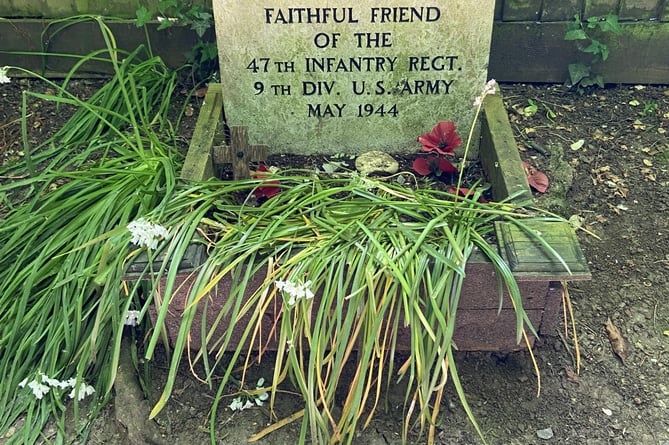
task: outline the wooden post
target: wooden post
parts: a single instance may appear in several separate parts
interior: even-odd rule
[[[210,178],[214,176],[214,172],[212,160],[212,147],[218,124],[221,120],[223,103],[222,96],[222,90],[220,84],[210,84],[205,99],[204,104],[198,118],[195,129],[181,173],[181,178],[185,180],[202,181]]]

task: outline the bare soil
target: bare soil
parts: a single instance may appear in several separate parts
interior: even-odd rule
[[[579,236],[594,279],[569,285],[583,362],[577,375],[573,345],[563,332],[541,338],[534,350],[541,373],[541,392],[537,398],[537,380],[527,351],[503,355],[488,353],[458,353],[457,364],[467,395],[489,444],[669,444],[669,146],[669,87],[619,86],[580,96],[559,85],[502,85],[502,89],[522,158],[548,174],[553,186],[545,196],[536,196],[539,203],[579,222],[598,235],[599,239],[581,232]],[[215,393],[194,378],[186,366],[181,371],[171,400],[155,421],[163,443],[175,444],[209,444],[208,414]],[[46,88],[25,80],[0,87],[0,161],[16,158],[20,151],[20,90]],[[269,414],[264,406],[237,413],[221,407],[214,420],[216,444],[241,444],[268,424]],[[399,444],[403,417],[403,391],[390,392],[385,405],[366,429],[359,432],[354,444]],[[443,444],[480,444],[453,391],[444,399],[436,443]],[[118,424],[113,401],[93,423],[89,437],[75,442],[95,445],[128,443],[124,428]],[[27,119],[32,138],[38,139],[59,126],[67,114],[54,110],[48,103],[33,104]],[[623,360],[613,352],[605,326],[608,318],[629,342],[630,354]],[[294,443],[299,433],[299,420],[255,442],[261,444]],[[163,355],[152,363],[152,401],[160,395],[168,366]],[[286,417],[303,407],[298,396],[286,392],[278,399],[277,414]],[[252,378],[271,377],[272,371],[265,362],[252,368]],[[182,132],[187,139],[192,131],[200,103],[194,101],[195,115],[184,121]],[[95,83],[78,81],[82,96],[95,87]]]

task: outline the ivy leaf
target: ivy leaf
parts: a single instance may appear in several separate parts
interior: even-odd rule
[[[584,79],[588,78],[591,73],[591,68],[586,65],[578,63],[573,64],[569,64],[568,68],[569,70],[570,80],[572,85],[577,85]]]
[[[580,29],[575,29],[573,30],[569,30],[565,35],[564,40],[583,40],[587,39],[587,36],[584,30]]]
[[[135,24],[137,27],[141,27],[145,25],[152,19],[152,14],[146,7],[142,6],[136,10],[136,19]]]
[[[600,29],[604,32],[612,32],[616,34],[621,34],[622,30],[620,26],[618,21],[619,17],[617,15],[610,13],[604,19],[604,20],[599,22]]]
[[[198,37],[202,38],[207,30],[210,26],[210,21],[200,20],[194,20],[191,25],[191,29],[195,31],[197,33]]]

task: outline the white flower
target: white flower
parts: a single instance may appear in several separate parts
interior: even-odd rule
[[[19,387],[23,388],[27,385],[32,391],[34,395],[37,399],[42,399],[42,397],[50,391],[50,387],[46,385],[42,384],[36,380],[33,380],[27,383],[27,379],[25,379],[19,383]]]
[[[269,392],[265,391],[256,395],[255,396],[255,402],[258,406],[262,406],[263,405],[263,401],[267,400],[269,397]],[[264,390],[264,378],[261,377],[257,382],[256,386],[256,390]]]
[[[146,247],[152,250],[157,248],[159,238],[167,238],[169,234],[166,228],[160,225],[151,223],[143,218],[131,222],[127,225],[127,229],[131,232],[132,236],[131,242],[141,247]]]
[[[60,388],[58,389],[74,388],[69,395],[70,398],[74,398],[77,382],[73,377],[66,381],[59,381],[61,380],[51,378],[40,371],[38,372],[39,380],[34,378],[31,382],[27,383],[27,378],[19,383],[19,387],[24,388],[26,385],[30,388],[37,399],[42,399],[43,396],[49,392],[51,388]],[[94,393],[95,389],[83,382],[79,385],[78,396],[78,400],[83,400],[86,396]]]
[[[51,387],[60,387],[61,381],[56,379],[49,378],[46,374],[42,374],[41,377],[41,381]]]
[[[496,79],[490,79],[485,85],[481,95],[475,98],[473,105],[474,107],[478,107],[481,105],[483,100],[487,95],[496,93],[496,89],[495,88],[497,84],[495,80]]]
[[[310,280],[303,284],[299,284],[289,281],[284,281],[278,280],[274,283],[278,289],[282,291],[289,296],[287,303],[290,305],[294,305],[297,301],[303,298],[306,299],[312,299],[314,296],[313,292],[309,289],[312,283]]]
[[[246,402],[242,408],[242,410],[246,409],[251,408],[255,405],[254,404],[251,400],[246,400]]]
[[[231,403],[227,406],[233,411],[242,410],[244,409],[244,405],[241,400],[241,397],[236,397],[238,398],[233,399]]]
[[[5,83],[9,83],[11,82],[11,78],[9,78],[7,74],[8,66],[3,66],[5,67],[0,67],[0,84]]]
[[[136,310],[128,310],[125,316],[124,325],[129,326],[139,326],[140,311]]]
[[[88,385],[83,381],[79,386],[77,391],[76,385],[69,394],[70,399],[74,399],[75,395],[79,401],[83,400],[87,396],[91,395],[96,392],[92,386]]]

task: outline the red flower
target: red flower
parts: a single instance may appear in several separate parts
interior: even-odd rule
[[[253,193],[258,199],[263,198],[268,199],[276,195],[281,191],[280,187],[268,185],[269,186],[261,185],[254,189]],[[260,164],[257,169],[256,173],[252,175],[254,179],[264,178],[268,175],[261,173],[270,171],[264,164]],[[264,182],[267,184],[279,184],[279,180],[269,180]]]
[[[439,176],[443,173],[449,174],[453,174],[458,172],[457,168],[452,163],[445,159],[435,156],[421,157],[416,158],[413,163],[413,168],[416,173],[425,176],[431,174]]]
[[[523,161],[522,164],[524,169],[527,176],[528,181],[529,185],[540,193],[544,193],[547,189],[549,185],[549,180],[547,176],[542,172],[538,170],[528,163]]]
[[[451,121],[441,121],[433,129],[431,133],[427,133],[420,136],[418,140],[423,146],[423,151],[430,152],[434,151],[442,155],[454,154],[454,149],[461,145],[462,141],[461,137],[456,132],[455,124]]]

